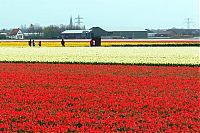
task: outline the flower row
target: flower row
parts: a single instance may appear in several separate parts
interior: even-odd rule
[[[28,64],[0,63],[0,132],[90,132],[200,132],[200,126],[199,105],[200,101],[199,84],[199,67],[172,67],[150,66],[135,66],[113,65],[85,65],[49,64]]]
[[[199,47],[67,47],[63,48],[57,47],[49,48],[45,47],[37,48],[32,48],[28,47],[24,48],[0,47],[0,61],[13,62],[13,61],[20,62],[51,62],[74,63],[72,62],[81,63],[103,63],[114,64],[112,63],[121,64],[163,64],[184,65],[200,65],[199,54]]]
[[[200,45],[200,41],[198,40],[174,40],[176,39],[170,40],[154,40],[150,39],[136,40],[116,40],[110,39],[112,40],[102,40],[102,41],[101,45],[104,46],[150,46],[183,46],[198,46]],[[9,40],[11,41],[0,41],[0,46],[9,47],[28,47],[28,40],[15,41]],[[86,40],[65,40],[65,46],[70,47],[86,47],[90,46],[90,40]],[[41,41],[41,46],[44,47],[62,47],[61,42],[57,40],[50,40],[52,41],[47,40],[36,40],[34,45],[38,47],[39,43],[39,41]]]

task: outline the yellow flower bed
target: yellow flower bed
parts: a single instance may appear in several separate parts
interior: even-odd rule
[[[7,41],[1,42],[0,40],[0,48],[1,46],[4,47],[29,47],[28,42],[29,41]],[[66,41],[65,44],[66,47],[86,47],[90,46],[89,42],[79,41]],[[41,43],[42,47],[62,47],[61,42],[55,41],[42,41]],[[35,41],[35,46],[38,47],[39,47],[39,41]]]
[[[179,45],[200,45],[200,41],[198,40],[151,40],[145,39],[147,40],[102,40],[102,41],[101,45],[106,47],[109,46],[125,46],[129,45],[134,46],[141,46],[150,45],[154,46],[159,45],[159,46],[172,45],[178,46]],[[28,42],[30,40],[25,41],[23,40],[21,41],[0,41],[0,47],[29,47]],[[66,40],[65,42],[65,46],[68,47],[89,47],[90,45],[90,44],[89,40]],[[62,47],[61,43],[60,41],[56,41],[52,40],[53,41],[48,41],[44,40],[46,41],[42,41],[42,47]],[[35,46],[38,47],[39,47],[39,41],[35,41]]]
[[[8,47],[28,47],[28,42],[19,42],[15,41],[3,42],[0,41],[0,48],[1,46]]]
[[[146,46],[144,45],[164,45],[162,46],[167,45],[198,45],[196,44],[200,45],[200,41],[154,41],[149,40],[145,41],[106,41],[102,42],[102,46],[118,46],[122,45],[121,46],[131,45],[135,46],[140,45]]]
[[[66,47],[85,47],[89,46],[89,42],[85,42],[71,41],[66,41],[65,44]],[[62,47],[61,42],[42,42],[42,46],[47,47]],[[38,42],[36,42],[36,46],[38,46]]]

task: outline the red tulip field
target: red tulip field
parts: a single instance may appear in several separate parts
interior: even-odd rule
[[[16,63],[0,63],[0,132],[16,132],[20,133],[25,132],[77,132],[200,132],[200,72],[198,66],[148,66],[126,65],[96,65],[72,64]]]

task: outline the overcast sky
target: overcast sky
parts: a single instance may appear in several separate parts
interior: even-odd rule
[[[177,28],[187,28],[186,18],[190,18],[191,22],[190,27],[193,28],[199,28],[199,6],[200,8],[199,0],[0,0],[0,29],[5,28],[12,28],[19,27],[22,25],[39,24],[42,26],[65,24],[69,24],[69,20],[72,15],[73,19],[79,15],[85,19],[81,21],[83,21],[86,28],[90,28],[94,26],[99,26],[103,28],[112,29],[134,28],[132,27],[143,28],[156,29],[160,28],[164,29],[176,27]]]

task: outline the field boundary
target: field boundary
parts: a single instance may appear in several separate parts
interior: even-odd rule
[[[42,62],[38,61],[0,61],[0,63],[23,63],[38,64],[78,64],[93,65],[127,65],[131,66],[129,65],[145,66],[174,66],[178,67],[180,66],[195,67],[200,67],[200,64],[183,64],[167,63],[116,63],[108,62],[110,63],[100,62],[44,62],[40,61]]]

